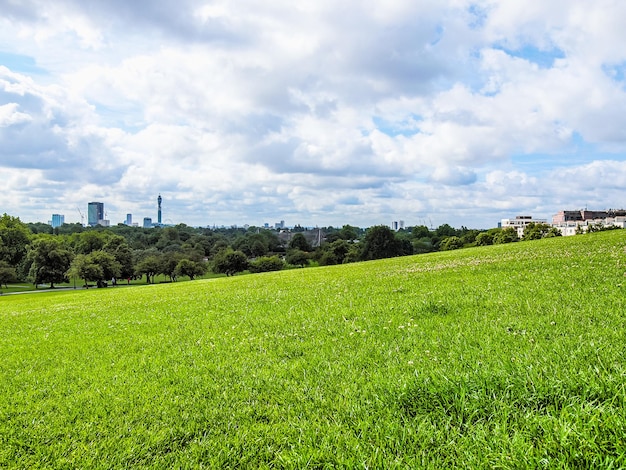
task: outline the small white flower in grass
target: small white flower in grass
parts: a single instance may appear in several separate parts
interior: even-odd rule
[[[408,361],[408,365],[413,365],[414,363],[414,361],[410,360]]]

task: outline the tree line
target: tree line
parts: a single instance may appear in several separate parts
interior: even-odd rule
[[[348,225],[310,230],[297,226],[290,230],[272,230],[259,227],[237,228],[198,228],[181,224],[173,226],[149,228],[132,227],[121,224],[109,227],[84,227],[80,224],[65,224],[54,229],[45,223],[22,223],[19,218],[4,214],[0,219],[0,285],[21,281],[37,285],[66,283],[73,279],[85,286],[99,286],[145,278],[146,283],[154,283],[156,276],[161,275],[171,282],[183,277],[194,279],[210,272],[229,276],[246,271],[254,273],[299,267],[331,265],[439,251],[519,241],[514,228],[475,230],[464,227],[456,229],[447,224],[434,228],[419,225],[394,232],[389,227],[380,225],[364,229]],[[557,230],[545,224],[530,224],[522,239],[526,240],[561,235]]]

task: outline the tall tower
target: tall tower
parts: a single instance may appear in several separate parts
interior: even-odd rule
[[[52,217],[51,224],[53,228],[59,227],[64,224],[64,215],[58,214],[52,214]]]
[[[160,194],[159,195],[157,199],[158,205],[158,225],[160,226],[162,223],[162,219],[161,206],[162,198]]]
[[[95,226],[99,224],[104,218],[104,204],[100,202],[88,202],[88,225]]]

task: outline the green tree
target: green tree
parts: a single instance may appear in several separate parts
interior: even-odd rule
[[[173,245],[178,247],[181,245],[181,241],[178,229],[177,227],[166,227],[161,230],[160,238],[156,244],[156,248],[160,250],[160,251],[164,251],[166,247]]]
[[[306,266],[309,262],[310,256],[308,253],[301,250],[295,249],[287,251],[286,260],[287,263],[293,266],[298,266],[302,267]]]
[[[431,233],[429,229],[424,225],[419,225],[412,228],[412,234],[413,238],[418,239],[427,238],[431,238]]]
[[[312,248],[305,236],[301,233],[296,233],[289,242],[288,247],[289,250],[297,249],[306,252],[311,252]]]
[[[141,277],[141,276],[146,275],[146,282],[149,284],[154,282],[154,277],[159,271],[161,267],[161,262],[159,256],[155,255],[149,255],[138,262],[135,267],[135,274]]]
[[[350,225],[344,225],[340,231],[339,230],[339,235],[341,239],[348,241],[353,241],[357,239],[358,237],[358,230],[357,228]]]
[[[89,288],[89,281],[96,282],[104,278],[103,272],[102,268],[91,259],[90,255],[79,254],[74,257],[67,275],[71,278],[78,278],[84,280],[84,286]]]
[[[203,275],[205,272],[205,265],[202,263],[190,260],[185,258],[180,260],[176,266],[175,271],[175,276],[186,276],[190,278],[190,280],[194,280],[195,277]]]
[[[325,243],[317,254],[318,263],[323,266],[328,265],[341,264],[347,262],[347,257],[351,254],[355,254],[354,251],[359,249],[355,245],[343,239],[337,239],[330,243]],[[356,257],[358,260],[358,253],[356,253]]]
[[[435,233],[437,237],[444,238],[442,237],[456,236],[457,234],[457,230],[452,227],[448,224],[443,224],[441,225],[435,229]]]
[[[107,242],[108,232],[101,230],[90,229],[90,230],[75,235],[76,239],[74,251],[78,254],[88,254],[94,251],[102,250]]]
[[[494,237],[493,244],[502,244],[516,242],[519,240],[517,233],[517,230],[513,227],[506,227],[498,232]]]
[[[9,265],[8,261],[0,260],[0,288],[3,284],[8,289],[8,283],[12,283],[17,281],[17,273],[15,268]]]
[[[169,277],[171,281],[175,281],[176,273],[176,269],[179,263],[183,258],[182,253],[171,251],[166,251],[160,258],[160,264],[159,273]]]
[[[455,236],[451,236],[444,239],[441,244],[441,250],[444,251],[456,250],[457,249],[463,248],[463,242],[460,237]]]
[[[121,265],[115,258],[113,255],[103,250],[99,250],[93,252],[88,255],[89,260],[98,266],[102,269],[102,277],[95,280],[98,281],[105,282],[114,278],[119,278],[121,271]]]
[[[50,234],[50,235],[54,233],[52,226],[48,224],[41,222],[37,222],[35,223],[28,223],[27,226],[31,233],[36,234]]]
[[[488,231],[486,232],[482,232],[476,236],[476,245],[479,246],[485,246],[492,245],[494,241],[495,233],[491,232],[492,231]]]
[[[275,271],[283,270],[284,266],[284,263],[277,255],[269,257],[261,257],[249,263],[249,268],[251,272],[256,273]]]
[[[22,223],[18,217],[11,217],[5,213],[0,218],[0,260],[4,260],[12,267],[17,268],[24,260],[27,255],[28,247],[31,241],[31,233],[26,224]]]
[[[540,239],[543,238],[548,238],[557,236],[561,236],[561,232],[557,229],[545,223],[539,223],[531,222],[525,227],[522,239],[523,241]]]
[[[134,269],[132,251],[125,238],[119,235],[113,235],[108,240],[102,250],[111,254],[120,265],[120,272],[118,277],[123,278],[130,278],[134,273]]]
[[[67,280],[67,273],[70,267],[73,255],[68,249],[64,248],[59,240],[50,236],[37,239],[32,243],[27,256],[30,262],[29,277],[36,286],[42,283],[50,283],[50,288],[54,288],[54,283],[61,283]]]
[[[245,254],[240,251],[235,251],[229,248],[222,251],[216,255],[214,260],[213,271],[217,273],[222,273],[230,276],[240,272],[242,272],[248,268],[248,260]]]
[[[361,259],[366,260],[370,260],[388,258],[399,256],[405,254],[404,248],[401,243],[397,240],[393,231],[389,227],[382,225],[369,228],[366,233],[363,242],[363,249],[361,255]]]

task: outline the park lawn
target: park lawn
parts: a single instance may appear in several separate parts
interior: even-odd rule
[[[15,283],[9,283],[8,287],[0,286],[0,295],[21,292],[36,292],[51,291],[67,289],[83,289],[85,284],[83,279],[72,279],[68,282],[59,283],[55,283],[52,289],[49,284],[43,284],[36,286],[27,282]],[[126,279],[117,279],[117,286],[125,286],[129,285],[134,286],[148,284],[143,276],[141,279],[132,279],[129,281]],[[159,273],[159,275],[154,276],[154,284],[160,284],[172,282],[169,277]],[[195,279],[210,279],[224,277],[224,274],[217,274],[210,271]],[[191,280],[186,276],[181,276],[176,279],[176,282],[183,282]],[[90,282],[90,288],[96,288],[95,281]],[[109,280],[108,287],[112,286]]]
[[[605,468],[626,466],[626,295],[626,230],[454,251],[354,264],[121,289],[66,291],[0,297],[0,467],[31,468],[332,468]]]

